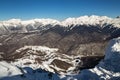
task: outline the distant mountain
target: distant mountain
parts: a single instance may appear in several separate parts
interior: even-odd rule
[[[76,18],[69,18],[63,21],[59,21],[51,19],[37,19],[22,21],[19,19],[13,19],[6,21],[0,21],[0,29],[1,34],[4,34],[10,32],[10,33],[15,32],[32,32],[38,30],[38,31],[45,30],[49,29],[50,28],[54,27],[58,25],[61,27],[68,28],[68,30],[72,30],[72,28],[74,28],[76,26],[89,26],[87,27],[93,26],[93,27],[95,26],[101,29],[106,27],[107,25],[107,27],[111,25],[112,26],[119,28],[120,26],[120,19],[118,18],[113,19],[105,16],[97,16],[94,15],[90,16],[84,16]]]

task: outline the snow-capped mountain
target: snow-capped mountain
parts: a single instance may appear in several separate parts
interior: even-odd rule
[[[47,80],[51,79],[58,80],[60,79],[65,80],[72,80],[70,79],[77,80],[77,79],[88,80],[92,78],[88,76],[90,75],[95,78],[93,79],[99,80],[99,78],[103,78],[103,80],[110,79],[113,77],[119,77],[119,69],[113,65],[113,63],[116,59],[112,56],[119,57],[119,56],[120,55],[116,56],[119,51],[119,38],[117,39],[113,39],[119,37],[120,37],[120,18],[115,18],[115,19],[104,16],[97,16],[94,15],[90,16],[84,16],[76,18],[69,18],[63,21],[59,21],[51,19],[39,19],[25,20],[23,21],[19,19],[13,19],[6,21],[0,21],[0,67],[4,68],[4,64],[7,69],[5,70],[5,74],[2,75],[4,76],[0,76],[3,80],[13,80],[17,78],[20,80],[26,79],[27,80],[41,80],[40,77],[42,77],[42,80]],[[112,40],[110,43],[114,42],[113,45],[109,45],[107,51],[106,50],[108,43],[112,38]],[[12,66],[15,71],[15,76],[13,70],[6,67],[6,65],[8,65]],[[99,61],[104,58],[104,60],[99,63]],[[112,73],[116,76],[114,76],[110,77]],[[115,65],[118,64],[117,60],[115,63]],[[43,77],[48,76],[45,78]],[[9,77],[7,76],[10,75]],[[8,77],[3,77],[6,76]],[[83,77],[86,76],[85,78]]]
[[[6,21],[0,21],[0,30],[1,34],[5,34],[6,33],[19,31],[20,32],[25,32],[32,31],[41,30],[39,31],[43,30],[50,29],[48,28],[55,27],[57,25],[61,26],[62,27],[73,27],[69,29],[73,29],[72,28],[79,25],[80,27],[80,25],[93,26],[97,26],[99,27],[100,25],[100,28],[103,28],[109,25],[111,25],[115,27],[118,27],[119,29],[120,25],[120,19],[118,18],[113,19],[106,16],[99,16],[93,15],[91,16],[84,16],[76,18],[69,18],[63,21],[59,21],[52,19],[41,19],[25,20],[23,21],[19,19],[13,19]]]

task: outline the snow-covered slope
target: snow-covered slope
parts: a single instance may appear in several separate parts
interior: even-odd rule
[[[50,28],[55,26],[56,25],[60,25],[62,27],[66,27],[71,26],[73,27],[77,25],[83,25],[90,26],[90,25],[94,26],[98,26],[98,25],[103,28],[104,27],[106,27],[108,25],[114,25],[112,26],[120,28],[120,18],[113,19],[106,16],[97,16],[94,15],[90,16],[83,16],[76,18],[69,18],[63,21],[59,21],[52,19],[41,19],[25,20],[23,21],[19,19],[13,19],[6,21],[0,21],[0,33],[2,34],[12,32],[25,32],[32,31],[41,30],[39,31],[44,30],[46,30]]]
[[[6,77],[7,76],[8,77],[16,75],[19,75],[23,73],[19,70],[21,69],[19,69],[15,66],[8,63],[4,61],[0,61],[0,80],[2,77]]]
[[[76,57],[79,57],[77,56],[70,56],[63,54],[61,54],[59,53],[57,48],[50,48],[43,46],[26,46],[21,48],[17,50],[16,50],[15,54],[12,54],[14,55],[10,57],[14,58],[15,61],[11,61],[11,64],[24,68],[25,67],[29,67],[33,69],[34,70],[40,68],[47,71],[54,73],[62,74],[66,74],[72,72],[70,73],[74,72],[74,71],[81,62],[80,59],[76,59]],[[79,72],[79,71],[80,70],[76,71]],[[77,63],[76,61],[77,60]]]
[[[73,25],[101,25],[101,26],[106,23],[109,24],[110,24],[110,23],[113,19],[106,16],[97,16],[93,15],[91,16],[83,16],[76,18],[69,18],[62,22],[62,23],[64,26]]]
[[[120,60],[119,62],[120,58],[120,38],[115,39],[111,40],[109,44],[107,49],[106,50],[106,54],[104,60],[103,60],[96,66],[94,67],[96,68],[83,70],[78,74],[77,75],[73,74],[75,75],[71,74],[67,74],[66,76],[60,76],[60,78],[57,74],[53,74],[48,72],[40,71],[40,70],[36,72],[31,71],[33,72],[30,71],[33,69],[27,69],[29,68],[25,69],[28,70],[28,73],[23,75],[20,77],[14,76],[6,78],[1,78],[4,80],[17,80],[15,79],[22,80],[47,80],[51,79],[56,80],[120,80]],[[15,73],[19,74],[20,72],[19,70],[13,67],[10,67],[12,66],[7,64],[9,63],[4,62],[0,62],[0,68],[3,68],[1,69],[0,70],[0,74],[3,76],[8,76],[8,72],[7,74],[6,71],[11,71],[16,72],[13,74],[17,74]],[[4,75],[2,74],[5,73]],[[18,78],[13,78],[16,77]],[[32,49],[34,49],[33,47]],[[23,61],[24,63],[24,60]],[[16,71],[13,71],[14,70]]]
[[[83,80],[92,80],[90,79],[95,80],[120,80],[120,36],[119,38],[111,40],[106,51],[104,60],[101,61],[95,68],[87,70],[83,70],[79,75],[79,78]]]

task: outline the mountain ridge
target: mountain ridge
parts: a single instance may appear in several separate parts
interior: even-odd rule
[[[76,26],[97,26],[102,29],[103,28],[109,25],[111,25],[116,28],[120,28],[120,19],[118,18],[112,19],[114,18],[110,18],[106,16],[99,16],[94,15],[90,16],[83,16],[76,18],[68,18],[63,21],[60,21],[52,19],[40,19],[24,20],[23,21],[20,19],[12,19],[5,21],[0,21],[0,28],[2,33],[1,34],[6,32],[7,33],[12,31],[13,32],[25,32],[36,31],[47,30],[58,25],[62,27],[65,27],[69,29],[70,30]]]

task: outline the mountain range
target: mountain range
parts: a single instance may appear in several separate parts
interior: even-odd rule
[[[109,72],[110,68],[101,67],[104,69],[98,68],[102,66],[103,66],[102,62],[106,65],[107,59],[105,58],[109,56],[108,51],[112,50],[113,49],[106,50],[109,48],[107,48],[109,41],[120,36],[120,18],[110,18],[106,16],[99,16],[93,15],[91,16],[84,16],[76,18],[69,18],[63,21],[61,21],[50,19],[41,19],[25,20],[23,21],[19,19],[13,19],[6,21],[0,21],[0,64],[1,68],[5,69],[7,76],[10,75],[14,74],[14,70],[8,69],[10,68],[5,65],[8,65],[13,66],[20,76],[25,77],[30,76],[30,74],[31,74],[35,75],[31,77],[27,80],[41,80],[38,78],[34,79],[34,76],[37,76],[41,74],[42,78],[45,74],[46,75],[49,73],[48,79],[43,78],[42,80],[48,80],[50,75],[50,78],[53,73],[56,80],[62,79],[72,80],[78,80],[80,78],[84,80],[89,80],[89,74],[90,72],[92,76],[96,76],[91,72],[94,72],[99,75],[94,79],[102,78],[100,74],[94,71],[99,70],[108,69]],[[111,75],[110,71],[107,75],[107,72],[104,71],[100,73],[105,75],[103,79],[109,79],[112,77],[106,77]],[[4,74],[2,75],[1,73],[1,79],[3,78],[3,79],[8,80],[8,78],[4,78]],[[82,75],[87,75],[88,79],[84,79]],[[69,76],[73,75],[79,77],[74,79],[75,78]],[[114,50],[115,54],[120,51]],[[68,79],[67,79],[66,75],[69,75]],[[118,46],[114,48],[116,49],[117,48],[119,50]],[[88,74],[83,73],[88,71]],[[114,67],[110,70],[113,70],[115,66],[112,66]],[[116,68],[118,71],[118,76],[119,71],[120,70]],[[114,55],[112,52],[109,53]],[[102,60],[102,59],[106,61],[100,61]],[[117,41],[120,39],[116,39]],[[22,80],[21,77],[20,80]],[[111,59],[112,55],[110,58]],[[111,63],[110,66],[112,65]],[[16,75],[15,78],[17,77]]]

